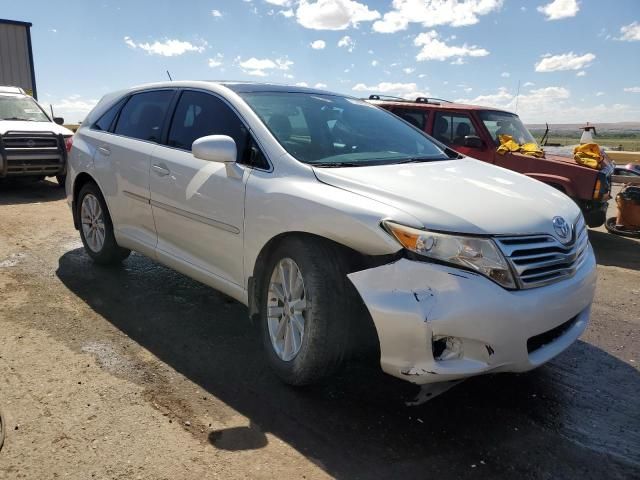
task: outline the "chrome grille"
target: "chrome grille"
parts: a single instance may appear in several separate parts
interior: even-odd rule
[[[572,239],[568,244],[564,244],[551,235],[546,234],[523,236],[515,236],[495,237],[495,241],[506,257],[511,266],[514,273],[519,287],[523,289],[533,288],[551,284],[572,276],[583,263],[587,255],[589,242],[587,230],[582,214],[574,225]]]
[[[38,132],[10,131],[0,135],[0,177],[18,175],[55,175],[63,172],[66,159],[66,150],[63,137],[52,132]]]

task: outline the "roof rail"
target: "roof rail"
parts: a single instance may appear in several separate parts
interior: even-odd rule
[[[368,99],[371,100],[381,100],[385,99],[401,101],[408,101],[408,100],[404,98],[386,95],[371,94]]]
[[[427,97],[417,97],[415,100],[416,103],[426,103],[439,105],[441,103],[451,103],[453,102],[443,99]]]

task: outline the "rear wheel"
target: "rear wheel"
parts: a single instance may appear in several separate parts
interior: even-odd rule
[[[340,252],[323,242],[298,239],[289,239],[280,245],[270,258],[262,282],[260,314],[264,348],[271,367],[284,382],[293,385],[304,385],[313,383],[333,373],[341,364],[348,346],[352,306],[348,299],[350,290]]]
[[[117,264],[129,256],[130,250],[119,247],[116,242],[113,232],[113,225],[103,197],[97,186],[93,183],[87,183],[81,188],[77,202],[77,214],[80,221],[80,234],[86,253],[98,264]]]

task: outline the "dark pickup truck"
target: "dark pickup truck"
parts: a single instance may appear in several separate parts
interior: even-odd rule
[[[518,144],[537,143],[516,114],[494,108],[452,103],[442,100],[421,97],[413,101],[371,95],[367,101],[392,112],[451,148],[467,156],[484,161],[521,173],[550,185],[565,193],[579,205],[590,228],[604,225],[611,186],[610,178],[614,168],[613,163],[605,161],[602,168],[598,170],[578,165],[573,158],[545,153],[544,157],[540,158],[518,153],[499,154],[496,149],[500,144],[498,136],[504,134],[511,135]]]

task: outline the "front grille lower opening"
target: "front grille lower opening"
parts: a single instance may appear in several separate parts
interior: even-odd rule
[[[577,315],[569,320],[558,326],[541,334],[532,337],[527,340],[527,352],[530,354],[551,343],[568,331],[575,323],[577,319]]]

